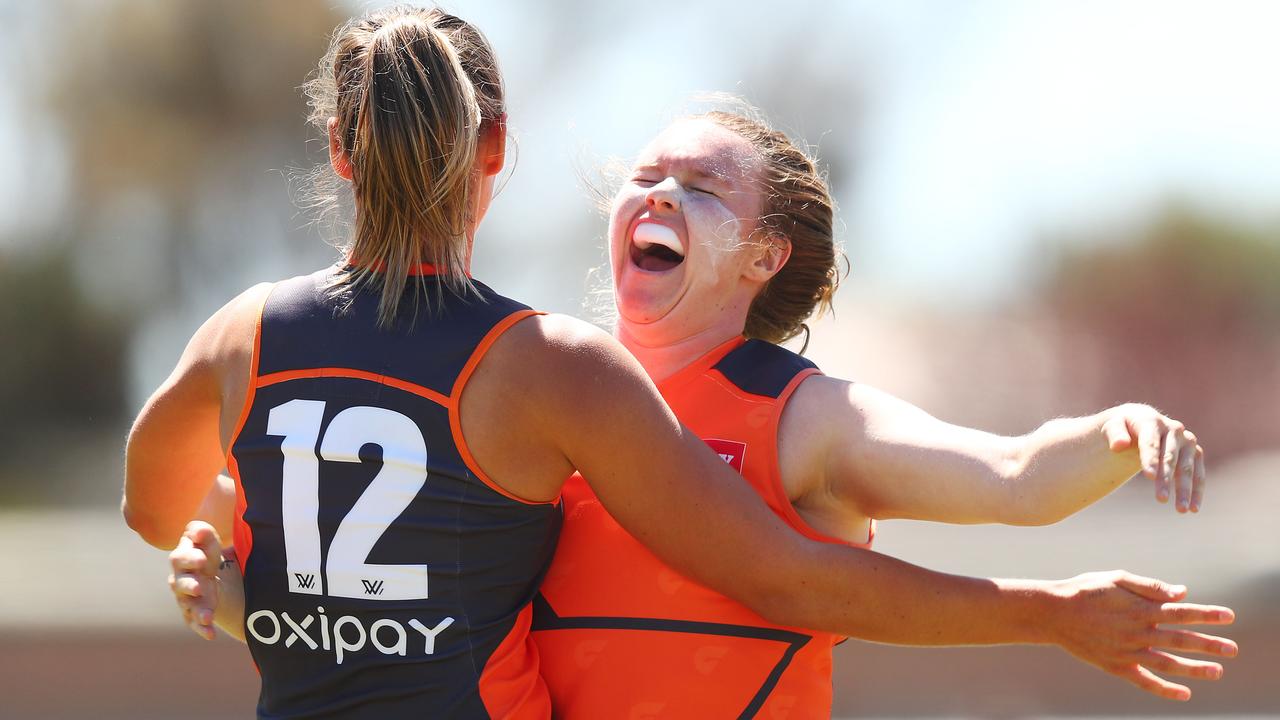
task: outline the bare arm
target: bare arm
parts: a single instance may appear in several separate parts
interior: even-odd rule
[[[224,463],[225,445],[246,392],[258,309],[271,286],[263,284],[250,289],[223,307],[197,330],[171,375],[146,403],[131,429],[126,449],[125,485],[122,511],[129,525],[149,543],[166,550],[175,546],[187,522],[195,516]]]
[[[820,628],[873,640],[923,645],[1051,643],[1162,696],[1186,699],[1190,691],[1152,675],[1142,663],[1172,674],[1213,678],[1222,671],[1218,664],[1152,654],[1158,646],[1222,656],[1234,654],[1234,643],[1220,638],[1160,628],[1159,623],[1230,622],[1229,609],[1164,602],[1181,599],[1186,590],[1119,573],[1056,582],[976,579],[932,572],[868,551],[810,542],[783,525],[722,461],[676,422],[634,360],[612,340],[575,320],[548,318],[525,322],[496,345],[476,376],[498,371],[499,383],[472,382],[478,389],[468,390],[469,413],[490,405],[503,416],[483,461],[503,468],[502,479],[514,478],[527,468],[519,490],[531,497],[550,497],[570,469],[577,465],[592,476],[598,493],[623,524],[679,569],[740,600],[779,623]],[[193,523],[170,560],[174,563],[173,591],[189,625],[202,636],[212,637],[214,623],[243,639],[243,595],[234,563],[219,570],[217,532],[200,522]],[[205,506],[226,505],[228,483],[219,484],[224,502],[209,500]],[[513,448],[510,460],[493,449]]]
[[[488,356],[522,392],[503,395],[509,426],[530,434],[529,447],[558,447],[564,469],[578,468],[619,523],[675,569],[739,601],[778,624],[815,628],[875,641],[913,645],[966,645],[1053,642],[1167,697],[1182,697],[1186,689],[1153,677],[1138,661],[1139,653],[1164,642],[1156,626],[1164,621],[1221,622],[1230,614],[1226,609],[1176,604],[1186,591],[1152,581],[1118,575],[1100,583],[979,579],[934,572],[874,552],[809,541],[787,527],[730,468],[675,419],[635,360],[611,338],[572,319],[540,318],[516,328]],[[1215,639],[1203,640],[1205,651],[1223,655],[1231,651]],[[1182,667],[1169,671],[1184,674],[1221,671],[1210,662],[1213,668]],[[543,461],[521,452],[525,465]]]
[[[1124,405],[1088,417],[1051,420],[1026,436],[1006,437],[945,423],[914,406],[868,386],[822,377],[807,379],[788,407],[783,430],[787,437],[806,438],[816,456],[822,457],[820,477],[829,494],[875,518],[904,518],[959,523],[1049,524],[1068,516],[1099,500],[1140,471],[1156,482],[1158,499],[1167,500],[1169,483],[1176,481],[1179,510],[1199,509],[1204,489],[1203,452],[1190,432],[1146,405]]]

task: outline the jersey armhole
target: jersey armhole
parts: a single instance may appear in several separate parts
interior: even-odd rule
[[[865,542],[851,541],[826,534],[813,527],[800,515],[788,497],[782,482],[782,474],[778,448],[781,419],[787,403],[802,382],[810,377],[822,374],[820,370],[812,367],[802,371],[790,380],[778,397],[771,421],[773,436],[771,447],[772,456],[771,463],[770,492],[774,494],[786,522],[804,536],[817,541],[869,549],[874,541],[876,528],[876,519],[869,519],[867,538]]]
[[[259,376],[263,315],[266,304],[278,285],[274,283],[260,301],[256,312],[253,347],[246,393],[239,417],[227,444],[225,460],[225,466],[234,483],[236,496],[233,519],[233,534],[232,545],[235,550],[235,558],[242,574],[252,547],[252,532],[243,518],[248,506],[237,463],[233,454],[234,447],[247,421],[255,399]]]
[[[560,502],[559,496],[547,501],[532,500],[518,496],[499,485],[479,466],[466,442],[462,432],[460,412],[461,398],[467,384],[481,360],[499,337],[517,323],[527,318],[547,314],[541,311],[526,309],[513,312],[501,320],[488,332],[477,346],[459,374],[450,392],[448,406],[449,423],[454,442],[467,468],[490,489],[509,499],[528,505],[554,505]]]

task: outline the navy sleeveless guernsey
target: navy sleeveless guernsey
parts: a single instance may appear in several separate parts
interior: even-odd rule
[[[377,327],[378,292],[368,289],[337,300],[327,288],[333,268],[277,283],[261,308],[250,388],[227,461],[237,487],[235,547],[245,579],[246,639],[262,679],[257,715],[262,718],[547,718],[551,710],[529,634],[531,601],[552,556],[562,517],[559,503],[533,503],[510,495],[490,480],[473,460],[460,433],[459,402],[467,380],[495,338],[533,311],[475,282],[479,297],[454,293],[425,265],[406,284],[401,318],[390,330]]]

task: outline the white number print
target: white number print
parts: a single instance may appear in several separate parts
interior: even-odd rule
[[[329,550],[324,572],[328,596],[385,600],[427,599],[427,565],[369,565],[368,554],[392,522],[405,510],[427,481],[427,450],[421,431],[410,418],[389,409],[364,406],[349,408],[338,413],[330,423],[322,440],[319,436],[325,405],[322,401],[292,400],[269,411],[267,434],[283,437],[282,517],[289,590],[295,593],[320,595],[321,551],[318,523],[319,501],[319,465],[315,445],[320,439],[319,457],[332,462],[360,462],[359,451],[364,444],[378,444],[383,450],[383,464],[377,475],[339,524]]]

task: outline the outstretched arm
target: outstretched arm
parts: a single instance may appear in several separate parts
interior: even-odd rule
[[[1202,677],[1221,671],[1218,665],[1148,658],[1149,648],[1170,646],[1159,624],[1229,622],[1229,609],[1179,604],[1186,590],[1120,575],[1099,583],[1090,578],[1061,582],[979,579],[938,573],[867,550],[810,541],[789,528],[733,470],[676,420],[633,358],[611,338],[567,319],[539,318],[516,327],[494,346],[485,362],[504,365],[504,377],[522,392],[501,394],[509,425],[541,436],[531,447],[551,445],[588,479],[603,504],[625,529],[678,571],[733,598],[778,624],[813,628],[879,642],[913,645],[1057,644],[1164,697],[1186,698],[1188,689],[1153,676],[1147,667],[1178,675]],[[1231,654],[1229,641],[1203,639],[1196,650],[1218,655]]]
[[[1123,405],[1088,417],[1050,420],[1026,436],[1006,437],[943,422],[911,404],[870,387],[825,377],[806,379],[787,408],[782,430],[785,442],[806,443],[805,455],[821,458],[814,482],[823,483],[822,491],[874,518],[901,518],[958,523],[1003,523],[1017,525],[1040,525],[1054,523],[1090,505],[1140,472],[1155,482],[1157,500],[1166,501],[1175,483],[1178,511],[1197,511],[1202,503],[1205,481],[1203,453],[1194,435],[1177,422],[1142,404]]]

